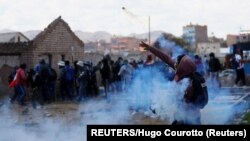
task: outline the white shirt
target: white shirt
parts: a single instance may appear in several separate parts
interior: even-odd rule
[[[244,63],[241,62],[242,58],[239,54],[235,54],[235,58],[236,60],[239,64],[239,67],[238,65],[237,69],[241,69],[244,68]]]

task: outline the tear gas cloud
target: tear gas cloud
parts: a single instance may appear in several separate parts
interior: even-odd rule
[[[178,45],[176,45],[176,43],[172,41],[166,39],[163,34],[159,36],[156,41],[157,42],[159,43],[159,47],[163,50],[167,50],[166,51],[171,53],[173,59],[176,59],[178,55],[185,54],[189,53],[183,49],[184,48]]]
[[[201,110],[202,114],[201,117],[203,118],[201,119],[203,124],[228,124],[229,120],[231,123],[236,114],[241,112],[243,113],[247,108],[248,104],[245,102],[235,105],[227,101],[227,99],[224,99],[220,101],[216,98],[219,97],[230,97],[231,92],[228,90],[223,89],[225,90],[220,89],[220,85],[218,81],[217,80],[208,78],[206,82],[208,88],[209,100],[208,104],[205,108]],[[164,50],[171,54],[173,59],[176,59],[178,55],[185,54],[193,58],[194,54],[192,54],[181,47],[174,42],[166,39],[162,33],[161,37],[160,35],[157,40],[155,41],[159,43],[159,45],[160,49]],[[160,96],[162,95],[157,95],[158,99],[163,99],[165,98]],[[170,87],[170,89],[177,88],[177,89],[181,86],[176,86],[178,87]],[[204,68],[202,69],[205,69],[205,64],[204,64],[200,66]],[[168,105],[171,104],[166,101],[165,102],[167,102],[164,104]],[[173,82],[164,82],[167,84]],[[178,93],[173,93],[174,96]],[[167,92],[171,92],[168,89]],[[151,73],[154,74],[156,73]],[[158,107],[160,106],[155,106]]]

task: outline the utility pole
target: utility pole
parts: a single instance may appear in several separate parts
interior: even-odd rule
[[[72,56],[71,54],[72,59],[71,57],[72,61],[72,65],[74,62],[74,46],[71,46]]]

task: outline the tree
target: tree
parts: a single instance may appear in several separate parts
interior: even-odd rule
[[[170,42],[174,42],[177,46],[179,46],[185,50],[187,50],[191,52],[194,52],[194,50],[192,50],[189,44],[181,37],[177,37],[172,34],[168,33],[162,33],[162,35],[155,41],[153,45],[156,47],[160,47],[160,43],[159,39],[163,39],[162,38]]]

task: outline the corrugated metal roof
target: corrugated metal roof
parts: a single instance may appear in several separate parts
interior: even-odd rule
[[[31,41],[27,42],[23,42],[11,43],[0,43],[0,55],[16,55],[20,54],[24,51],[28,49],[30,47],[31,47],[33,42]]]
[[[20,39],[22,39],[21,42],[28,41],[30,40],[24,35],[20,32],[11,32],[9,33],[1,33],[0,36],[0,42],[15,42],[15,38],[19,36],[23,37]]]

